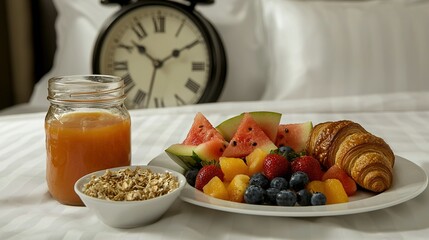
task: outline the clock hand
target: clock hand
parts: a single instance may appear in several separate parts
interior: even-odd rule
[[[150,101],[153,89],[153,87],[155,80],[156,73],[157,69],[162,67],[164,62],[169,59],[173,57],[177,57],[176,58],[180,56],[180,52],[186,49],[190,49],[199,43],[201,42],[198,39],[190,43],[179,49],[175,49],[171,52],[173,53],[162,60],[160,60],[156,59],[147,53],[146,48],[142,45],[140,45],[133,41],[132,43],[136,46],[140,54],[145,55],[152,61],[154,67],[148,92],[146,103],[146,108],[150,107],[149,106]]]
[[[158,60],[154,59],[153,60],[153,71],[149,88],[148,93],[148,95],[146,103],[146,108],[148,108],[151,97],[153,87],[155,80],[156,73],[157,69],[161,68],[163,64],[164,63]]]
[[[161,61],[152,57],[152,56],[147,53],[146,48],[142,45],[140,45],[136,43],[133,41],[132,43],[136,46],[140,54],[145,55],[151,60],[155,68],[159,68],[162,67],[163,63],[163,61]]]
[[[161,60],[160,62],[163,63],[169,59],[173,57],[177,58],[178,57],[180,56],[181,51],[185,50],[186,49],[190,49],[199,43],[200,43],[200,39],[199,41],[198,39],[194,41],[183,47],[179,49],[173,49],[172,53],[168,56]]]
[[[137,44],[136,42],[132,41],[133,45],[135,45],[138,50],[139,53],[143,55],[145,55],[153,62],[157,61],[154,59],[156,58],[154,58],[149,54],[147,53],[146,48],[142,45]]]
[[[200,40],[198,39],[196,40],[191,43],[187,45],[183,48],[181,49],[183,50],[187,48],[188,49],[189,49],[198,44],[199,42],[200,44]]]

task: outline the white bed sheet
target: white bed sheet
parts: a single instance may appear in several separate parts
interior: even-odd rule
[[[178,200],[160,220],[146,227],[124,230],[111,228],[101,223],[89,209],[82,207],[74,207],[61,205],[50,197],[45,181],[44,113],[37,113],[0,117],[0,239],[250,239],[426,239],[429,234],[429,223],[426,216],[429,211],[429,190],[427,189],[419,196],[400,205],[372,212],[345,216],[308,218],[266,217],[237,214],[207,209],[189,204]],[[331,120],[350,119],[360,123],[371,132],[384,138],[390,145],[396,154],[410,160],[429,172],[429,93],[416,93],[412,94],[389,94],[381,96],[368,96],[298,101],[270,101],[203,104],[176,108],[137,110],[132,110],[132,163],[137,164],[146,164],[171,144],[183,140],[197,110],[201,112],[215,125],[227,117],[246,111],[267,110],[283,112],[282,122],[301,122],[310,120],[314,123]]]
[[[389,1],[371,0],[361,1],[339,0],[317,0],[307,1],[285,0],[217,0],[214,5],[201,5],[196,8],[212,22],[221,35],[227,52],[228,68],[225,87],[219,101],[240,101],[296,99],[320,97],[345,96],[352,94],[371,94],[408,91],[429,91],[429,84],[427,78],[429,70],[426,66],[429,59],[429,27],[429,0],[401,0]],[[99,0],[53,0],[59,14],[56,23],[57,45],[53,67],[36,86],[30,103],[47,106],[47,79],[58,75],[87,74],[92,73],[91,64],[93,46],[98,33],[105,22],[120,7],[102,5]]]

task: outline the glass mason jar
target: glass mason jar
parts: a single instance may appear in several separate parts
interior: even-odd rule
[[[45,119],[46,147],[47,154],[46,173],[46,180],[50,194],[60,203],[70,205],[84,205],[74,190],[74,183],[81,177],[92,172],[109,168],[123,166],[129,166],[131,162],[131,123],[130,116],[124,104],[124,81],[118,77],[103,75],[89,75],[87,76],[69,76],[55,77],[49,80],[48,87],[48,98],[50,106]]]

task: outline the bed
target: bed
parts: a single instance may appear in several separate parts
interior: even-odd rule
[[[428,5],[426,0],[398,1],[332,1],[328,0],[308,1],[293,0],[289,1],[273,0],[264,1],[256,0],[249,1],[237,0],[228,1],[220,0],[214,5],[204,5],[197,7],[216,27],[222,36],[228,57],[228,71],[224,88],[218,102],[299,99],[353,96],[372,94],[381,94],[417,92],[427,91],[429,71],[427,64],[429,57],[427,21]],[[86,1],[80,0],[76,1],[52,0],[58,16],[55,23],[56,35],[56,49],[51,70],[36,84],[29,103],[16,110],[16,113],[22,112],[46,110],[47,81],[51,76],[92,73],[91,64],[92,49],[97,35],[104,23],[120,7],[112,5],[106,6],[96,0]]]
[[[210,208],[179,199],[159,221],[144,227],[132,229],[115,229],[102,224],[88,208],[63,206],[49,196],[45,180],[44,116],[48,105],[46,101],[46,82],[51,76],[69,74],[90,74],[90,54],[93,41],[104,20],[118,8],[102,8],[98,1],[78,0],[74,1],[54,0],[59,16],[56,23],[58,47],[52,69],[37,85],[30,103],[13,114],[0,117],[0,187],[3,193],[0,197],[0,237],[6,239],[30,238],[35,239],[141,239],[319,239],[425,239],[429,233],[429,223],[426,219],[429,208],[429,192],[426,188],[429,169],[429,69],[426,64],[429,60],[429,1],[423,0],[373,1],[223,0],[218,0],[214,6],[206,6],[199,9],[216,25],[225,41],[230,62],[226,88],[218,102],[160,109],[130,109],[132,124],[132,164],[159,164],[158,160],[169,161],[161,155],[167,147],[184,139],[196,112],[201,112],[215,125],[227,118],[245,111],[274,111],[283,113],[281,123],[292,123],[311,121],[315,124],[325,121],[348,119],[358,122],[368,130],[384,139],[390,145],[400,162],[413,167],[395,168],[400,174],[412,176],[423,172],[423,178],[411,184],[419,190],[411,199],[397,204],[390,198],[385,198],[386,204],[374,209],[342,212],[327,216],[316,215],[295,217],[258,214],[222,208]],[[244,31],[246,37],[238,38],[237,29]],[[397,186],[398,196],[406,186]],[[258,53],[259,58],[251,57]]]

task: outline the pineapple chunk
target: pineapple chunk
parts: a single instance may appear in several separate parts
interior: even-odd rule
[[[328,179],[324,181],[325,185],[325,195],[327,199],[327,204],[341,203],[348,202],[348,197],[341,183],[338,179]]]
[[[216,198],[225,200],[229,200],[229,197],[227,189],[226,189],[224,184],[220,179],[219,177],[215,176],[203,187],[203,192],[206,194]]]
[[[318,192],[320,192],[326,195],[325,192],[325,183],[321,181],[315,180],[316,181],[311,181],[311,182],[307,184],[306,189],[311,192],[313,193]]]
[[[248,167],[242,159],[238,158],[220,157],[219,161],[221,169],[224,174],[224,181],[229,182],[236,176],[234,175],[242,174],[249,175],[249,171]]]
[[[263,164],[264,160],[268,153],[259,148],[256,148],[255,150],[246,157],[246,161],[247,165],[249,168],[249,176],[251,176],[256,173],[262,172],[263,170]]]
[[[242,174],[237,174],[232,180],[229,184],[227,188],[228,193],[229,195],[229,199],[230,201],[239,202],[244,202],[244,194],[249,183],[250,179],[250,177],[246,175]]]

